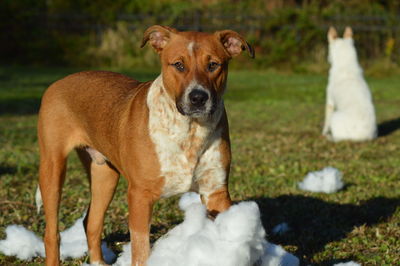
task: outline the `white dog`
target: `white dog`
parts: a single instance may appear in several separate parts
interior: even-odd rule
[[[353,34],[350,27],[346,27],[343,38],[338,38],[336,30],[332,27],[328,30],[329,51],[329,55],[328,59],[331,65],[327,89],[327,96],[325,120],[324,126],[322,134],[332,140],[337,141],[345,140],[360,141],[370,140],[376,138],[377,132],[375,112],[370,91],[366,82],[363,76],[363,72],[358,62],[353,40]]]

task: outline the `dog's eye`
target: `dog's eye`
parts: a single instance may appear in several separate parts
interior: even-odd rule
[[[209,72],[213,72],[221,65],[216,62],[210,62],[207,67],[207,68]]]
[[[179,62],[176,62],[172,64],[178,71],[183,72],[185,69],[184,64],[182,62],[178,61]]]

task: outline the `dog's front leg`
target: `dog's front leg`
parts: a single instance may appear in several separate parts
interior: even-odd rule
[[[221,138],[214,141],[214,143],[205,152],[201,158],[196,173],[198,188],[198,192],[200,193],[202,201],[206,206],[209,214],[214,217],[219,213],[224,211],[229,208],[232,204],[228,189],[228,180],[230,169],[231,155],[230,148],[229,135],[225,131]]]
[[[150,252],[150,244],[149,239],[151,218],[153,206],[155,200],[153,195],[149,192],[142,188],[138,188],[133,186],[129,186],[128,191],[129,219],[129,226],[131,243],[132,259],[132,266],[145,266]]]
[[[228,209],[232,204],[228,190],[228,189],[227,185],[213,192],[205,198],[203,196],[202,199],[203,203],[206,205],[208,212],[211,217],[215,217],[220,213]]]

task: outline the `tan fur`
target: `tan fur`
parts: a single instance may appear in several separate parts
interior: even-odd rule
[[[152,208],[157,199],[192,189],[200,192],[209,211],[214,214],[225,210],[231,203],[227,186],[230,163],[230,148],[227,118],[221,97],[225,93],[228,60],[244,49],[253,50],[236,32],[224,31],[211,34],[192,32],[180,32],[168,27],[154,26],[145,31],[142,46],[149,42],[160,55],[162,66],[161,84],[156,81],[142,83],[120,74],[102,71],[93,71],[76,73],[56,82],[48,88],[43,97],[38,122],[38,134],[40,149],[40,187],[45,211],[46,227],[45,233],[46,265],[59,265],[58,210],[66,168],[66,158],[71,150],[76,149],[90,179],[91,185],[91,201],[85,224],[91,263],[103,263],[100,245],[104,214],[112,199],[120,174],[128,179],[129,225],[132,243],[132,265],[144,265],[150,252],[149,233]],[[177,107],[182,101],[190,83],[207,90],[213,101],[217,103],[212,113],[195,116],[178,112]],[[185,71],[179,71],[172,65],[179,60],[185,64]],[[218,62],[218,68],[212,72],[207,69],[210,62]],[[167,165],[162,159],[167,155],[181,160],[170,160]],[[170,150],[164,148],[170,140],[175,146]]]

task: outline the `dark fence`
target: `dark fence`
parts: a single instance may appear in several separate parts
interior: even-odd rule
[[[129,24],[131,30],[144,29],[149,26],[156,24],[170,25],[180,30],[207,31],[213,31],[225,28],[251,34],[255,32],[266,30],[266,25],[269,19],[268,16],[234,15],[229,15],[195,12],[177,17],[172,17],[167,15],[157,16],[146,14],[121,14],[117,16],[116,21],[123,21]],[[376,33],[385,35],[396,34],[400,33],[400,14],[394,17],[382,16],[340,16],[340,15],[321,18],[316,17],[310,19],[317,29],[326,30],[331,26],[342,28],[346,26],[351,26],[355,32],[363,33]],[[99,31],[100,35],[103,30],[113,26],[113,23],[99,23],[89,16],[74,14],[54,14],[50,15],[44,14],[38,14],[34,17],[35,23],[26,26],[34,27],[38,24],[50,30],[56,30],[70,32]],[[274,30],[285,29],[297,29],[298,27],[295,21],[293,23],[280,25],[274,28]]]
[[[113,22],[107,23],[98,22],[94,17],[76,14],[37,14],[17,23],[10,22],[1,24],[0,46],[3,59],[7,58],[12,59],[21,54],[29,54],[28,60],[68,61],[62,53],[72,46],[79,51],[79,46],[100,45],[104,31],[115,26],[117,22],[125,22],[129,29],[133,31],[142,31],[149,26],[156,24],[170,25],[180,30],[213,31],[223,29],[230,29],[235,30],[250,38],[252,42],[258,49],[258,54],[270,55],[276,51],[283,53],[273,60],[278,61],[287,57],[288,53],[294,53],[298,59],[303,56],[317,45],[326,45],[326,32],[329,26],[334,25],[340,30],[347,26],[351,26],[354,31],[360,55],[366,58],[388,57],[395,62],[400,60],[399,52],[400,46],[400,16],[360,16],[324,16],[317,14],[306,16],[290,15],[284,19],[274,16],[254,16],[246,14],[216,14],[212,12],[194,10],[179,16],[165,15],[135,14],[119,14]],[[282,52],[273,46],[290,47]],[[40,57],[44,50],[47,56],[46,58]]]

